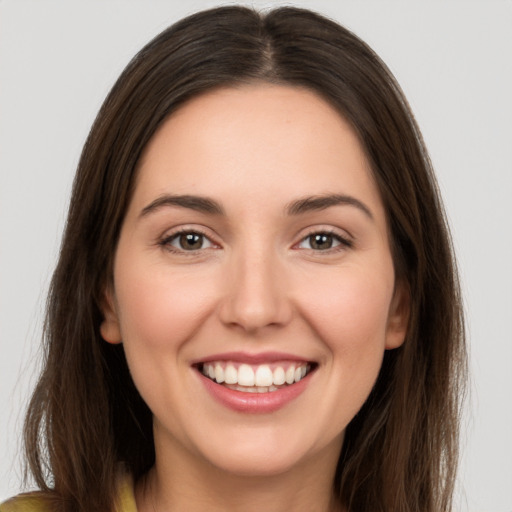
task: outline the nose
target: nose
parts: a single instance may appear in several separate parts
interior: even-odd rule
[[[220,318],[223,323],[231,327],[237,327],[248,333],[254,333],[268,327],[277,327],[286,325],[292,317],[293,313],[292,303],[289,297],[285,274],[278,258],[261,250],[255,251],[245,251],[233,257],[226,271],[225,292],[220,308]]]

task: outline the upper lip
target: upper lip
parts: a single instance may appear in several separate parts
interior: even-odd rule
[[[309,359],[296,355],[288,353],[272,351],[271,352],[251,353],[240,351],[234,351],[214,354],[192,361],[192,365],[216,361],[231,361],[255,365],[283,361],[312,362]]]

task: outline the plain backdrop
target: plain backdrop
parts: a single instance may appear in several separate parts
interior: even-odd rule
[[[293,4],[318,10],[352,29],[375,49],[398,78],[417,117],[436,169],[451,224],[460,267],[466,307],[471,360],[471,392],[464,420],[457,510],[475,512],[512,512],[512,170],[512,2],[495,0],[467,1],[392,1],[298,0]],[[127,62],[143,44],[174,21],[197,10],[218,5],[214,1],[83,0],[0,0],[0,500],[20,491],[21,472],[19,445],[23,412],[38,369],[38,349],[46,290],[57,255],[73,175],[85,137],[103,98]],[[254,1],[249,4],[260,8],[285,3]]]

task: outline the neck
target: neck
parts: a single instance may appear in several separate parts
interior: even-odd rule
[[[211,512],[259,512],[263,509],[267,512],[343,512],[332,491],[335,471],[339,451],[338,447],[328,446],[319,453],[300,464],[278,474],[264,475],[241,475],[228,472],[190,454],[179,453],[180,449],[165,457],[158,457],[162,452],[157,449],[157,461],[146,477],[135,486],[138,512],[203,512],[207,509]]]

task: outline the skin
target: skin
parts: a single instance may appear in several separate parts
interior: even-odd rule
[[[164,123],[147,146],[140,165],[135,191],[124,221],[115,258],[113,288],[106,290],[102,335],[108,343],[123,343],[134,382],[154,415],[156,464],[135,492],[140,510],[227,510],[240,511],[321,511],[341,509],[330,491],[345,429],[362,405],[375,383],[385,350],[402,345],[407,325],[407,298],[402,286],[396,283],[384,208],[361,145],[348,123],[315,93],[299,88],[262,84],[215,90],[190,101]],[[267,351],[287,352],[318,364],[304,392],[286,406],[270,414],[247,414],[229,409],[209,396],[192,361],[231,350],[256,354]],[[162,206],[142,215],[144,209],[164,194],[197,195],[213,199],[224,209],[224,214],[201,212],[181,206]],[[321,197],[336,193],[358,200],[361,205],[341,204],[291,215],[286,208],[293,202],[310,196]],[[185,250],[174,233],[179,229],[204,233],[203,246],[195,250]],[[326,246],[314,246],[311,233],[333,233]]]

